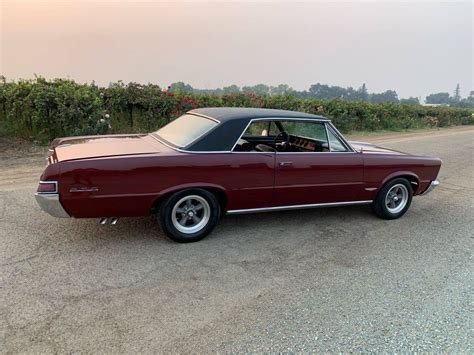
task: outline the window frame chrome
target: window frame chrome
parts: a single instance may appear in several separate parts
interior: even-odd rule
[[[192,152],[185,149],[186,148],[193,145],[193,144],[204,136],[210,133],[218,127],[221,123],[222,122],[216,119],[205,115],[192,113],[184,113],[183,115],[175,119],[175,120],[185,115],[188,115],[199,116],[206,119],[213,121],[217,123],[215,126],[201,134],[185,146],[181,147],[178,146],[173,144],[157,134],[159,130],[151,133],[151,136],[155,138],[161,142],[163,144],[165,140],[168,143],[167,146],[174,149],[180,149],[187,152]]]
[[[197,154],[315,154],[313,153],[324,154],[334,153],[339,154],[343,153],[347,154],[354,153],[358,153],[348,142],[332,123],[329,119],[305,118],[289,117],[291,118],[279,117],[277,118],[268,117],[264,118],[258,118],[250,119],[248,123],[243,130],[230,150],[224,151],[193,151],[177,147],[162,139],[153,132],[150,135],[162,144],[174,150],[182,153]],[[259,121],[299,121],[313,123],[323,123],[325,126],[325,130],[329,126],[332,132],[340,140],[348,150],[344,152],[331,151],[325,152],[262,152],[254,151],[244,152],[234,151],[239,141],[244,135],[248,128],[252,123]],[[199,116],[213,120],[219,123],[222,123],[220,121],[202,114],[191,113],[194,115]],[[217,126],[204,134],[208,134],[219,126]],[[330,147],[329,138],[328,139],[329,148]],[[202,136],[195,139],[202,138]],[[193,141],[190,145],[194,143]]]
[[[274,118],[268,117],[270,118],[259,118],[251,119],[244,129],[242,133],[238,138],[231,150],[232,153],[236,153],[240,154],[244,153],[273,154],[319,154],[338,153],[336,154],[344,153],[357,153],[357,151],[344,139],[339,131],[332,124],[330,120],[322,119],[293,118],[283,118],[285,117]],[[239,141],[244,135],[247,130],[253,122],[257,122],[260,121],[297,121],[313,123],[322,123],[325,127],[329,150],[328,152],[266,152],[238,152],[234,151]],[[346,147],[347,151],[342,152],[338,151],[332,151],[330,145],[329,139],[327,131],[329,125],[331,131],[342,143]]]
[[[338,153],[342,153],[355,152],[355,151],[352,146],[348,143],[340,133],[334,126],[331,122],[325,122],[327,134],[329,149],[330,147],[330,152]],[[331,147],[331,145],[328,134],[328,131],[330,131],[342,144],[346,149],[346,151],[333,151]]]

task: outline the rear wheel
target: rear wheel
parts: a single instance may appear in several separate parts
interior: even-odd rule
[[[381,218],[386,219],[395,219],[401,217],[408,209],[412,201],[413,191],[409,182],[404,178],[397,178],[390,181],[382,187],[372,205],[372,208],[375,214]]]
[[[175,241],[183,243],[199,241],[209,234],[216,226],[220,215],[220,206],[216,197],[208,191],[201,189],[191,189],[178,192],[165,199],[160,207],[158,218],[162,229],[169,238]]]

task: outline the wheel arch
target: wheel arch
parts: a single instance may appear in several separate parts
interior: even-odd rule
[[[418,176],[413,172],[409,171],[399,171],[391,174],[386,177],[382,182],[381,187],[382,187],[389,182],[397,178],[404,178],[409,181],[413,191],[413,195],[414,195],[418,192],[420,185],[420,180]]]
[[[198,184],[188,184],[176,186],[164,190],[159,194],[150,207],[151,214],[158,212],[161,203],[167,198],[175,193],[185,190],[192,189],[202,189],[211,192],[218,200],[222,211],[225,211],[228,201],[228,196],[226,190],[222,186],[211,184],[203,183]]]

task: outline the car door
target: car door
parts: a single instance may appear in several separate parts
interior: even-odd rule
[[[275,206],[285,206],[356,201],[361,199],[363,188],[363,159],[361,154],[355,152],[342,141],[326,122],[295,121],[280,123],[295,141],[295,137],[305,137],[315,141],[320,147],[319,151],[295,147],[291,150],[300,150],[299,152],[293,151],[277,152],[275,162],[275,176],[274,199]],[[311,141],[307,140],[302,145],[310,145]]]
[[[236,143],[231,154],[218,155],[217,157],[227,165],[225,177],[228,188],[227,192],[228,196],[228,206],[229,211],[272,207],[273,200],[274,178],[275,152],[256,152],[252,147],[258,144],[272,144],[274,138],[268,135],[270,130],[276,128],[271,126],[271,121],[263,121],[257,120],[249,125]],[[243,141],[246,142],[242,150],[239,143]]]

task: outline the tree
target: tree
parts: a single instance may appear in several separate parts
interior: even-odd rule
[[[224,87],[223,88],[222,90],[224,94],[229,94],[236,93],[240,92],[240,87],[234,84],[235,85],[232,85]]]
[[[452,98],[454,102],[459,102],[461,98],[460,91],[460,84],[458,83],[455,89],[454,93],[454,97]]]
[[[342,94],[341,98],[348,101],[360,101],[360,99],[359,90],[356,90],[351,87],[346,88],[348,89],[343,89],[346,91]]]
[[[436,93],[428,95],[426,98],[426,103],[429,104],[449,104],[450,100],[450,96],[449,93],[445,92],[439,92],[441,93]]]
[[[474,108],[474,91],[470,91],[469,95],[468,97],[461,100],[457,104],[457,106],[464,108]]]
[[[190,85],[183,82],[175,82],[177,83],[172,83],[169,88],[169,91],[173,93],[182,93],[184,94],[193,92],[193,87]]]
[[[374,93],[370,95],[370,102],[373,103],[398,103],[399,101],[396,91],[392,90],[388,90],[382,93]]]
[[[286,84],[279,84],[278,86],[274,87],[270,87],[270,94],[273,95],[284,95],[288,93],[293,92],[293,89],[291,88]]]
[[[362,86],[358,91],[358,97],[360,101],[367,101],[369,100],[369,96],[367,88],[365,83],[364,82]]]
[[[327,99],[342,98],[346,95],[347,91],[346,89],[338,86],[330,86],[318,83],[317,83],[310,86],[309,91],[310,97],[314,98],[323,99]]]
[[[418,98],[416,97],[408,97],[410,98],[400,99],[400,103],[402,104],[411,105],[418,105],[420,103]]]
[[[264,84],[256,84],[258,85],[250,86],[244,86],[241,90],[245,93],[254,93],[257,95],[268,95],[270,91],[270,87]]]

